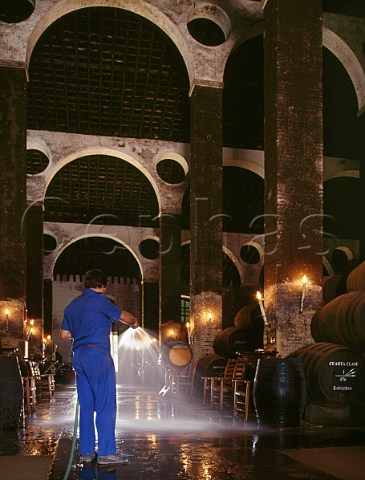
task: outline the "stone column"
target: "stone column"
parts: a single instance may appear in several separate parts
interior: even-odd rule
[[[159,328],[159,286],[158,282],[148,281],[144,281],[142,285],[142,291],[143,299],[142,297],[143,319],[143,325],[147,330],[151,330],[158,334]]]
[[[190,216],[191,243],[190,260],[190,294],[191,320],[194,326],[193,339],[193,347],[194,357],[198,359],[213,352],[213,340],[222,327],[222,85],[194,85],[191,94],[191,155]]]
[[[321,3],[316,0],[268,0],[264,6],[265,92],[265,237],[265,306],[270,328],[271,348],[277,348],[279,355],[284,356],[306,344],[313,342],[310,332],[310,324],[313,314],[321,305],[323,194],[322,82],[322,18]],[[302,314],[300,310],[302,293],[305,293]],[[302,280],[305,274],[308,280],[304,291]]]
[[[24,347],[23,336],[23,326],[25,307],[25,257],[24,218],[26,203],[26,79],[25,70],[21,68],[8,67],[0,66],[0,73],[0,225],[0,331],[2,347],[8,350],[19,348],[22,352]],[[8,309],[8,315],[6,319],[5,309]]]
[[[358,142],[358,158],[360,159],[359,163],[360,183],[359,208],[359,262],[365,261],[365,216],[363,208],[365,204],[365,159],[364,155],[365,147],[365,113],[359,117],[357,126],[358,128],[357,134]]]
[[[42,356],[42,343],[44,335],[43,300],[43,206],[42,202],[34,202],[27,207],[25,218],[26,234],[26,301],[28,313],[28,320],[33,320],[34,323],[33,330],[29,343],[29,352],[30,356]]]
[[[161,323],[171,321],[175,323],[180,323],[180,308],[181,286],[181,270],[180,266],[181,256],[181,237],[180,214],[175,214],[166,213],[161,216],[160,223],[161,235],[160,270],[160,295]]]
[[[45,336],[51,335],[51,340],[47,340],[45,352],[47,358],[52,358],[53,348],[53,343],[56,342],[57,339],[52,338],[53,326],[52,312],[53,308],[53,297],[52,278],[44,278],[43,285],[43,305],[44,327],[44,332]]]

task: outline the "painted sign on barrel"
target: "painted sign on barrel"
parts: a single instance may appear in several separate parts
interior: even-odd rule
[[[307,386],[308,400],[318,404],[336,407],[344,406],[350,404],[360,396],[364,392],[365,382],[365,366],[363,357],[358,353],[345,346],[331,343],[322,342],[308,345],[290,354],[290,356],[302,359]]]

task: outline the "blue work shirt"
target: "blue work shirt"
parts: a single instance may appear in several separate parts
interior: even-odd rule
[[[69,331],[74,339],[72,349],[73,351],[80,346],[91,344],[110,351],[110,340],[111,324],[118,322],[123,310],[116,306],[107,298],[105,294],[97,292],[87,287],[81,295],[72,301],[65,309],[61,329]]]

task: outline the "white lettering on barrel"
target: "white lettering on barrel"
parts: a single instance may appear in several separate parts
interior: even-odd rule
[[[337,361],[339,362],[332,361],[330,363],[329,361],[329,366],[359,366],[359,362],[343,362]]]
[[[335,391],[340,390],[344,391],[348,391],[352,390],[352,387],[350,386],[337,386],[333,385],[333,390]]]

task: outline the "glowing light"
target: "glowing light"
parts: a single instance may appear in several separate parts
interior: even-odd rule
[[[118,341],[118,383],[130,383],[134,384],[138,382],[150,381],[152,377],[158,370],[158,344],[155,338],[143,328],[139,327],[135,329],[130,328],[120,335]]]
[[[256,297],[258,301],[262,317],[265,325],[268,325],[266,314],[264,309],[262,296],[260,292],[258,291],[257,290]]]
[[[300,313],[304,312],[303,311],[305,298],[306,294],[307,276],[305,275],[303,275],[302,282],[302,288],[300,306]]]
[[[8,308],[5,309],[6,325],[6,332],[10,331],[9,330],[9,312]]]

